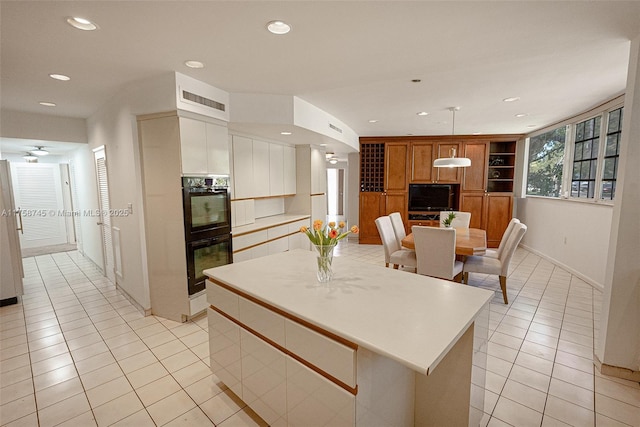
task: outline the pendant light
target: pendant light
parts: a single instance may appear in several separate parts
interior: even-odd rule
[[[468,167],[472,164],[469,158],[460,157],[456,157],[456,149],[452,147],[450,150],[450,157],[441,158],[435,159],[433,163],[433,167]],[[460,107],[450,107],[449,110],[452,111],[453,116],[452,125],[452,139],[454,138],[455,132],[455,113],[460,110]]]
[[[49,154],[50,153],[46,150],[45,150],[43,146],[36,146],[36,150],[32,150],[29,152],[33,155],[38,156],[44,156]]]

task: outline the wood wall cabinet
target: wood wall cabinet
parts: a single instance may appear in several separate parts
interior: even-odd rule
[[[460,168],[433,168],[433,161],[438,158],[449,157],[452,149],[456,149],[456,153],[460,153],[461,144],[458,142],[445,142],[437,141],[412,141],[410,145],[411,161],[410,178],[410,182],[415,183],[460,183],[462,175]]]

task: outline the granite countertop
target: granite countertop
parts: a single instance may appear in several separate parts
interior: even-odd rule
[[[395,360],[423,374],[429,374],[471,324],[493,297],[493,292],[460,284],[338,257],[333,261],[334,279],[326,285],[318,283],[316,277],[316,257],[313,251],[295,250],[205,270],[205,275],[290,314],[370,350]]]

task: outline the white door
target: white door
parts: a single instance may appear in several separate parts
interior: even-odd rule
[[[66,220],[64,213],[64,205],[60,169],[59,164],[36,163],[11,163],[11,172],[15,204],[16,208],[22,210],[23,232],[20,236],[22,248],[33,248],[68,243]]]
[[[106,155],[104,146],[94,150],[95,164],[97,177],[99,208],[99,215],[96,216],[97,224],[101,229],[102,244],[104,264],[104,273],[108,279],[115,283],[115,275],[113,246],[110,211],[109,192],[106,159]]]
[[[23,294],[23,284],[22,280],[24,276],[20,244],[18,234],[21,224],[19,214],[15,209],[12,191],[11,178],[9,171],[9,163],[5,160],[0,160],[0,252],[2,255],[0,258],[0,300],[8,303],[12,298],[15,303],[17,297]]]

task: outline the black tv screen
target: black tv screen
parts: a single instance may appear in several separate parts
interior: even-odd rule
[[[443,184],[409,184],[409,211],[440,211],[452,209],[451,202],[451,197],[453,193],[451,185]]]

